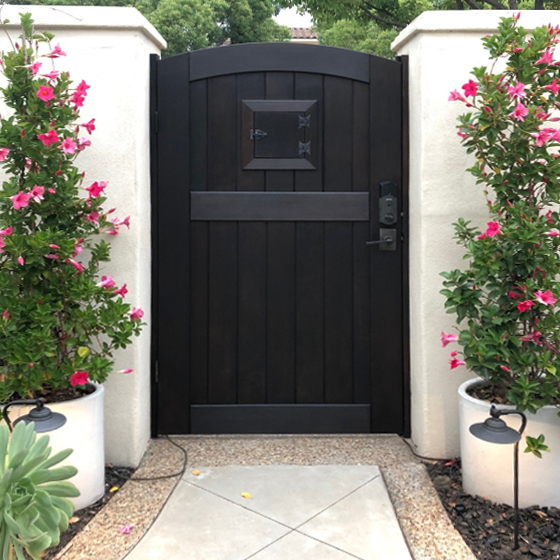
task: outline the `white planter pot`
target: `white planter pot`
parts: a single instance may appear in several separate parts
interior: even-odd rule
[[[482,422],[488,418],[491,404],[474,398],[467,394],[467,387],[482,380],[476,377],[459,386],[460,438],[463,488],[470,494],[480,496],[499,503],[513,505],[513,445],[502,445],[485,442],[476,438],[468,430],[472,424]],[[536,437],[542,433],[545,437],[545,442],[551,449],[550,453],[543,453],[543,458],[539,459],[529,453],[523,453],[526,446],[524,436],[519,445],[519,473],[519,506],[523,508],[535,505],[560,507],[560,418],[557,414],[559,407],[547,406],[538,410],[536,414],[527,413],[528,422],[524,435]],[[520,425],[520,418],[513,416],[501,417],[511,428],[518,429]],[[498,405],[498,409],[515,409],[513,406]]]
[[[78,469],[78,474],[70,480],[79,489],[81,496],[72,500],[77,510],[87,507],[101,498],[105,491],[104,429],[103,416],[104,389],[102,385],[96,385],[96,390],[90,394],[80,398],[60,403],[45,403],[51,410],[62,414],[68,419],[62,427],[46,434],[50,436],[50,444],[53,454],[64,449],[71,448],[74,452],[60,465],[72,465]],[[12,422],[29,411],[31,407],[15,406],[8,410]]]

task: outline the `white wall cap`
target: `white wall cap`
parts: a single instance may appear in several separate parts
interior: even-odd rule
[[[8,5],[4,5],[1,10],[0,15],[1,20],[9,19],[10,23],[5,26],[8,30],[19,29],[19,13],[31,13],[37,30],[54,31],[64,29],[105,30],[140,31],[160,49],[166,49],[167,43],[156,29],[136,8],[130,7],[75,6]]]
[[[556,25],[560,24],[560,10],[479,10],[451,11],[443,10],[441,11],[426,11],[418,17],[399,34],[391,44],[391,50],[398,52],[418,34],[423,33],[477,32],[482,34],[495,33],[500,18],[508,17],[521,12],[520,25],[529,31],[550,23]]]

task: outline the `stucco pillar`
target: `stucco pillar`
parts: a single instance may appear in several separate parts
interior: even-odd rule
[[[462,93],[461,86],[469,80],[472,68],[486,65],[489,61],[480,38],[496,31],[500,18],[512,15],[513,11],[437,11],[423,13],[395,39],[391,47],[397,54],[409,56],[410,73],[410,305],[412,410],[411,415],[412,438],[420,454],[435,457],[450,457],[459,455],[457,387],[471,375],[463,368],[449,371],[449,351],[441,346],[440,331],[450,332],[455,318],[444,311],[444,297],[438,293],[443,287],[440,272],[464,266],[462,248],[454,243],[452,223],[460,216],[482,227],[488,219],[483,190],[465,170],[473,164],[472,156],[468,156],[457,135],[456,117],[466,109],[462,103],[448,101],[449,92],[456,89]],[[528,30],[550,23],[557,26],[560,22],[560,11],[522,11],[519,24]]]
[[[54,61],[54,69],[69,71],[73,80],[78,84],[83,78],[91,87],[81,113],[83,123],[95,118],[96,129],[91,136],[92,145],[77,158],[76,165],[86,173],[86,182],[108,181],[106,209],[116,207],[115,217],[131,216],[131,229],[122,228],[119,235],[112,237],[112,261],[102,272],[113,276],[120,287],[125,282],[129,291],[124,300],[145,310],[144,321],[148,324],[141,334],[126,351],[118,351],[116,369],[133,368],[133,373],[126,375],[111,375],[105,386],[106,460],[118,465],[137,466],[143,454],[150,435],[150,330],[151,266],[149,122],[149,56],[165,47],[165,41],[153,26],[134,8],[120,7],[19,6],[3,6],[1,20],[10,19],[6,29],[15,40],[20,33],[19,13],[31,12],[37,30],[46,30],[56,34],[54,45],[59,44],[68,55]],[[0,36],[0,48],[7,51],[12,47],[3,32]],[[43,69],[51,70],[49,62],[44,62]]]

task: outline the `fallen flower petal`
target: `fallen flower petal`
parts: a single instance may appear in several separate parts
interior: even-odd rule
[[[119,534],[130,534],[131,531],[134,526],[134,524],[132,523],[126,525],[120,529],[118,531]]]

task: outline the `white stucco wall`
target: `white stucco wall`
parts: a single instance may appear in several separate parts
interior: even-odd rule
[[[443,287],[440,272],[463,266],[462,249],[453,242],[453,224],[460,216],[482,227],[488,219],[483,190],[465,170],[472,165],[456,134],[456,117],[465,110],[463,103],[448,101],[449,92],[456,89],[462,93],[461,86],[468,81],[473,67],[485,65],[488,60],[480,39],[495,32],[499,19],[514,13],[512,11],[466,11],[424,12],[393,41],[392,49],[400,55],[409,55],[410,68],[410,299],[412,424],[412,438],[420,454],[435,457],[451,457],[459,454],[457,388],[469,375],[465,368],[449,371],[449,348],[441,348],[440,331],[450,332],[455,319],[444,312],[444,297],[438,293]],[[520,24],[528,30],[550,23],[560,24],[560,11],[521,11]]]
[[[76,165],[86,173],[86,184],[101,180],[108,181],[106,209],[117,207],[113,216],[131,216],[131,229],[122,228],[119,235],[112,237],[112,261],[103,272],[114,277],[119,286],[126,282],[129,292],[124,300],[145,310],[144,321],[148,324],[139,338],[126,351],[118,351],[116,369],[132,368],[134,372],[128,375],[111,375],[105,386],[106,460],[118,465],[136,466],[141,459],[150,435],[150,327],[151,267],[149,120],[149,58],[151,53],[158,53],[166,44],[157,31],[136,9],[124,7],[3,6],[0,18],[11,20],[6,29],[13,38],[19,35],[19,13],[31,12],[37,29],[55,32],[54,45],[58,43],[68,55],[54,61],[54,69],[70,71],[71,77],[77,84],[83,79],[91,86],[81,114],[84,123],[95,117],[96,129],[91,136],[92,144],[77,159]],[[3,32],[0,36],[0,49],[7,50],[11,47]]]

